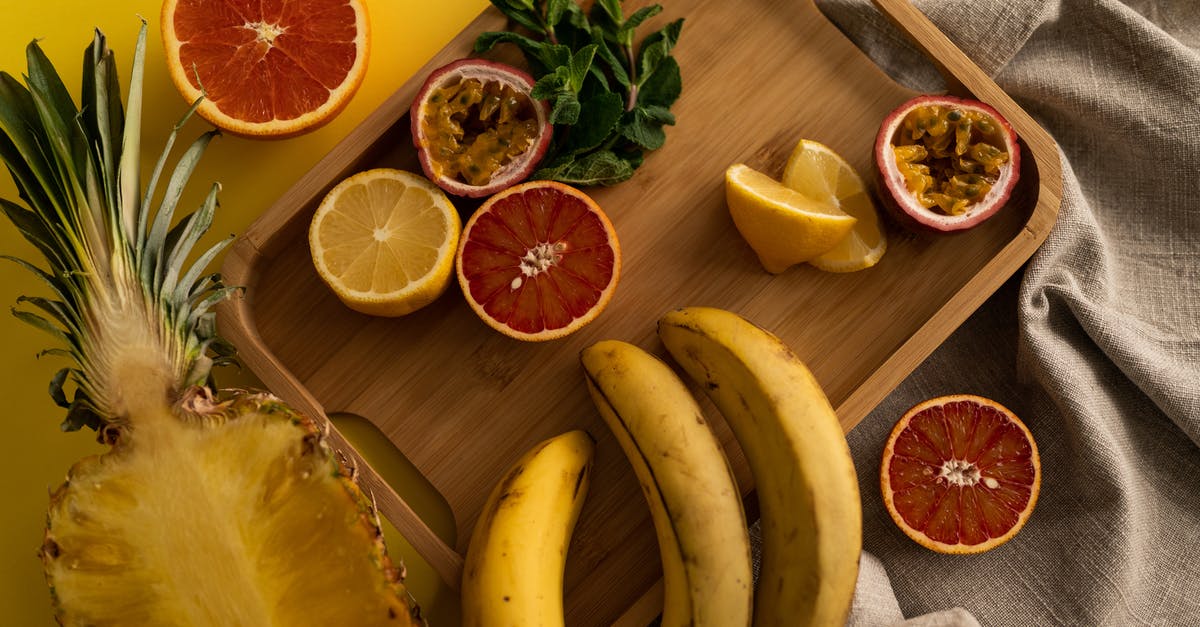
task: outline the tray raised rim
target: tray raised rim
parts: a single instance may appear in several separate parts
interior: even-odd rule
[[[1036,163],[1038,174],[1037,202],[1022,229],[942,306],[914,334],[875,369],[835,410],[848,432],[1029,259],[1049,234],[1057,218],[1062,196],[1061,168],[1056,143],[1036,122],[907,0],[873,0],[874,4],[938,67],[953,93],[969,94],[992,105],[1009,120]],[[326,422],[332,445],[355,470],[359,481],[375,498],[379,509],[448,586],[457,590],[463,558],[434,534],[329,421],[321,404],[273,354],[259,333],[253,309],[248,297],[236,297],[217,305],[220,332],[237,347],[244,364],[272,391],[298,410]],[[348,175],[363,153],[361,146],[370,146],[406,112],[420,84],[411,78],[369,115],[257,219],[232,245],[220,269],[228,284],[245,286],[253,294],[257,264],[274,256],[276,246],[272,236],[290,222],[335,182]],[[423,76],[446,60],[447,51],[460,49],[464,36],[503,25],[503,17],[490,6],[413,75]],[[661,581],[626,611],[617,624],[644,625],[661,607]]]

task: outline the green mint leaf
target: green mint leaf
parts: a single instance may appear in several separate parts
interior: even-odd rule
[[[636,170],[644,163],[645,153],[640,149],[635,147],[625,150],[617,151],[617,156],[627,162],[632,170]]]
[[[522,52],[529,63],[531,72],[536,77],[540,77],[551,71],[556,66],[552,65],[548,67],[543,59],[555,59],[559,51],[550,51],[544,50],[550,45],[516,33],[505,31],[498,32],[484,32],[477,37],[473,48],[478,55],[491,51],[497,44],[508,43],[516,45]]]
[[[530,97],[536,100],[548,100],[567,89],[567,82],[568,78],[566,70],[560,67],[551,72],[546,74],[537,80],[530,93]]]
[[[597,49],[596,44],[590,44],[582,48],[571,57],[569,65],[570,81],[573,91],[578,92],[582,87],[587,76]]]
[[[577,160],[536,171],[532,178],[539,179],[550,179],[578,186],[611,185],[624,181],[632,176],[635,167],[611,151],[600,151],[585,155]]]
[[[637,63],[640,69],[640,75],[644,78],[653,74],[660,62],[669,56],[671,51],[677,42],[683,25],[683,19],[681,18],[670,23],[645,38],[642,43],[638,55]]]
[[[636,108],[641,111],[646,118],[657,123],[667,125],[674,125],[676,121],[675,117],[668,108],[662,106],[652,105],[643,105]]]
[[[591,27],[587,15],[577,2],[569,2],[566,10],[567,16],[567,23],[572,27],[584,33],[590,33]]]
[[[545,22],[549,28],[553,28],[557,26],[567,11],[568,5],[573,4],[572,0],[548,0],[546,7],[546,17]]]
[[[617,33],[617,39],[627,46],[632,45],[633,35],[634,30],[641,24],[648,19],[658,14],[662,11],[662,6],[657,4],[640,8],[633,14],[622,24]]]
[[[487,31],[477,36],[474,46],[475,53],[486,53],[501,43],[512,43],[518,46],[526,55],[536,57],[545,44],[516,33],[505,31]]]
[[[573,0],[568,3],[564,15],[555,27],[555,32],[558,43],[567,45],[573,50],[578,50],[591,42],[590,32],[592,27],[589,22],[587,17],[577,3]]]
[[[620,0],[596,0],[596,6],[599,6],[611,21],[615,24],[621,24],[624,20]]]
[[[611,92],[612,90],[609,84],[608,78],[599,64],[593,63],[589,70],[589,75],[594,78],[600,92]],[[585,90],[581,90],[582,94]]]
[[[581,105],[575,92],[568,91],[563,91],[558,93],[550,115],[549,122],[555,125],[575,125],[579,118],[581,110]]]
[[[572,54],[571,50],[568,46],[560,44],[542,44],[536,54],[536,59],[543,64],[547,71],[556,71],[564,66],[569,66],[572,58]]]
[[[576,124],[570,128],[567,138],[559,153],[565,155],[575,155],[592,150],[602,145],[614,130],[624,113],[624,102],[620,95],[610,92],[603,92],[581,102],[581,110]]]
[[[516,10],[523,9],[527,11],[533,11],[536,9],[534,0],[492,0],[492,4],[504,11],[507,7],[510,10]]]
[[[668,56],[658,63],[656,70],[651,74],[643,77],[637,99],[637,104],[645,106],[656,106],[668,108],[678,99],[682,89],[682,82],[679,65],[673,57]]]
[[[545,33],[544,28],[540,22],[539,15],[533,0],[491,0],[492,5],[498,9],[509,19],[537,33]]]
[[[597,47],[597,55],[604,63],[608,68],[616,82],[623,86],[627,90],[630,86],[630,80],[624,64],[616,55],[604,37],[603,30],[599,27],[594,27],[591,31],[591,40]]]
[[[666,137],[661,124],[650,117],[645,110],[639,107],[625,114],[620,125],[621,136],[631,141],[637,145],[647,150],[654,150],[659,148],[665,143]]]

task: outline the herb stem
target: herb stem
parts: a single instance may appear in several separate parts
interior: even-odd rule
[[[547,37],[548,41],[553,45],[557,45],[558,41],[554,29],[554,25],[549,23],[547,16],[540,11],[534,14],[542,26],[542,28]]]
[[[626,112],[631,111],[637,106],[638,84],[637,70],[632,45],[623,45],[629,68],[630,87],[626,103]]]

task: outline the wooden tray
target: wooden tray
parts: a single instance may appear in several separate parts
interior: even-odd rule
[[[402,319],[371,318],[348,310],[318,280],[308,254],[305,229],[324,192],[350,173],[381,165],[419,171],[409,137],[408,106],[429,70],[468,54],[476,34],[505,26],[501,14],[489,8],[334,149],[237,240],[222,268],[229,283],[247,286],[245,296],[220,307],[221,331],[239,347],[244,362],[274,392],[310,415],[349,412],[372,421],[443,495],[455,515],[458,542],[447,547],[334,431],[334,443],[359,465],[363,485],[377,497],[382,512],[454,588],[470,531],[495,479],[533,443],[569,429],[584,428],[598,439],[593,483],[570,550],[565,585],[567,623],[571,625],[646,624],[660,609],[660,568],[649,514],[628,463],[588,399],[577,356],[580,349],[602,338],[622,338],[664,355],[653,330],[661,313],[686,304],[728,308],[777,333],[805,359],[821,382],[846,429],[854,426],[1035,251],[1055,220],[1061,193],[1060,166],[1053,140],[905,0],[875,0],[882,10],[937,63],[956,92],[990,102],[1011,121],[1024,142],[1020,185],[1007,209],[984,225],[963,235],[922,237],[890,232],[890,249],[876,268],[842,276],[800,266],[778,276],[767,275],[734,229],[723,199],[723,170],[739,160],[777,176],[799,138],[817,139],[843,155],[862,173],[870,173],[872,138],[885,113],[914,94],[890,81],[807,0],[671,0],[659,20],[687,17],[677,54],[685,85],[665,147],[652,155],[631,181],[613,188],[589,190],[614,222],[624,253],[623,276],[609,308],[591,325],[563,340],[533,345],[511,340],[485,327],[465,304],[456,286],[433,305]],[[745,492],[753,488],[746,463],[719,414],[705,404]]]

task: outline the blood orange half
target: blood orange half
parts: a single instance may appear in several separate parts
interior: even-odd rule
[[[1010,410],[987,398],[969,395],[955,395],[930,399],[913,407],[897,422],[885,447],[880,475],[883,500],[894,521],[909,537],[928,548],[943,553],[981,553],[1010,540],[1023,527],[1037,501],[1041,475],[1037,446],[1029,430]]]
[[[348,102],[364,77],[367,61],[368,21],[362,0],[262,0],[164,0],[162,12],[162,32],[168,68],[175,86],[189,102],[206,95],[196,112],[216,126],[237,135],[256,137],[287,137],[311,130],[332,119]]]
[[[606,307],[618,282],[620,270],[620,249],[614,228],[600,208],[587,194],[564,184],[549,181],[534,181],[514,186],[492,196],[475,213],[464,228],[457,257],[457,275],[467,302],[486,324],[511,337],[532,342],[564,337],[589,323]]]

